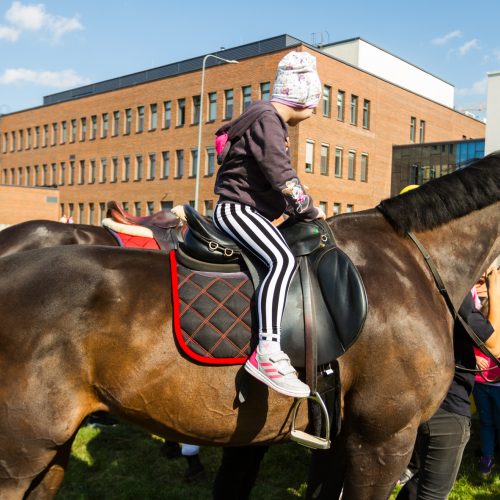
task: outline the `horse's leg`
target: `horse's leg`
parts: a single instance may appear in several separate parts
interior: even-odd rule
[[[214,482],[213,493],[214,500],[224,500],[228,499],[237,500],[245,500],[250,497],[250,493],[255,483],[261,462],[265,454],[268,450],[269,446],[243,446],[245,447],[224,448],[222,460]]]
[[[70,454],[72,445],[75,436],[57,450],[56,455],[52,461],[46,469],[34,479],[24,497],[25,499],[34,500],[38,499],[43,500],[54,498],[63,480]]]
[[[339,499],[342,491],[345,473],[345,455],[344,450],[345,444],[342,431],[332,444],[332,447],[328,450],[315,450],[312,452],[307,485],[306,499],[310,500],[323,499],[334,500]]]
[[[344,483],[343,497],[352,500],[378,500],[388,498],[401,474],[404,470],[410,459],[414,445],[416,428],[411,425],[393,434],[384,441],[375,443],[366,439],[359,433],[353,432],[346,439],[346,475]]]

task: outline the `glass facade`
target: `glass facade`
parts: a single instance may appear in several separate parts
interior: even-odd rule
[[[417,144],[398,146],[393,146],[391,196],[395,196],[406,186],[410,184],[416,184],[420,185],[430,180],[452,172],[467,165],[470,161],[484,157],[485,151],[485,139],[480,139],[470,140]]]

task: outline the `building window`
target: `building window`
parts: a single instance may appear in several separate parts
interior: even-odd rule
[[[105,158],[101,158],[101,166],[100,179],[100,183],[105,183],[107,180],[107,159]]]
[[[26,168],[26,184],[27,186],[31,186],[31,168],[32,167],[28,166]]]
[[[339,90],[337,94],[337,120],[344,121],[345,109],[345,92],[341,90]]]
[[[313,172],[314,150],[314,141],[307,140],[309,141],[306,141],[305,164],[305,172],[311,173]]]
[[[416,126],[416,117],[414,117],[412,116],[410,120],[410,142],[413,143],[415,142]]]
[[[89,203],[88,224],[93,225],[94,223],[94,211],[95,211],[94,207],[94,203],[90,202],[92,203]]]
[[[335,176],[338,177],[342,177],[342,170],[343,156],[343,152],[342,148],[336,148],[335,155]]]
[[[333,207],[333,215],[336,216],[340,214],[341,212],[341,204],[336,202],[334,202]]]
[[[170,174],[170,155],[169,151],[163,151],[162,154],[162,169],[161,178],[164,179],[168,178]]]
[[[173,207],[173,201],[166,200],[162,200],[160,203],[161,209],[164,210],[171,210]]]
[[[134,202],[134,211],[136,216],[141,216],[141,202]]]
[[[185,122],[185,110],[186,112],[185,105],[185,100],[183,97],[182,99],[178,99],[177,104],[178,102],[177,122],[177,126],[184,126]]]
[[[11,133],[11,152],[14,152],[16,149],[16,133],[17,132],[13,131]],[[47,146],[48,142],[48,124],[47,127],[47,131],[46,135],[45,144],[43,145]]]
[[[106,216],[106,203],[102,202],[100,202],[99,205],[99,219],[97,220],[102,221]]]
[[[356,153],[353,151],[349,151],[348,158],[348,179],[350,180],[354,180],[355,178],[355,169]]]
[[[150,105],[150,126],[149,128],[151,131],[156,130],[158,123],[158,119],[157,104],[155,103]]]
[[[51,146],[52,146],[56,145],[57,141],[58,128],[58,124],[57,123],[53,123],[52,126],[52,137]]]
[[[75,179],[75,161],[70,161],[69,182],[68,180],[68,183],[70,185],[74,185]]]
[[[346,213],[350,213],[354,211],[354,205],[352,204],[347,204],[346,207]]]
[[[129,207],[129,203],[127,201],[123,201],[122,204],[124,210],[127,211],[128,211]]]
[[[61,162],[60,179],[59,185],[64,186],[65,184],[65,179],[66,167],[65,162]]]
[[[30,150],[32,143],[32,130],[31,128],[27,128],[26,146],[28,150],[29,148]]]
[[[136,155],[136,164],[135,181],[139,181],[142,179],[143,175],[143,159],[142,155]]]
[[[180,178],[183,177],[184,165],[184,150],[176,150],[176,178]]]
[[[357,125],[358,102],[358,96],[354,95],[351,95],[350,117],[350,124],[353,125]]]
[[[425,122],[424,120],[420,120],[419,138],[419,142],[422,143],[426,142],[425,141]]]
[[[108,113],[103,113],[102,115],[101,138],[105,138],[108,136],[109,122]]]
[[[163,127],[166,129],[170,128],[171,124],[171,101],[165,101],[164,104],[164,108]]]
[[[243,86],[242,89],[242,112],[243,112],[247,109],[251,102],[251,86]]]
[[[270,82],[265,82],[260,84],[260,99],[263,101],[269,101],[270,99]]]
[[[115,136],[119,135],[120,129],[120,114],[121,114],[119,110],[113,112],[113,136]]]
[[[331,87],[327,85],[324,85],[323,92],[323,107],[322,105],[323,116],[328,117],[332,116],[331,115]]]
[[[57,165],[56,163],[52,163],[51,166],[50,185],[53,186],[57,186]]]
[[[43,147],[47,147],[48,145],[49,128],[48,124],[45,124],[43,127],[43,134],[44,132],[43,139]],[[15,142],[15,136],[13,132],[13,139]]]
[[[212,147],[208,148],[206,149],[207,157],[206,176],[213,176],[215,169],[215,149]]]
[[[367,182],[368,172],[368,154],[364,153],[362,154],[361,155],[361,162],[360,181],[365,182]]]
[[[154,209],[155,211],[154,205],[154,201],[147,201],[147,207],[148,215],[150,215],[154,214]]]
[[[217,94],[216,92],[212,92],[208,94],[209,109],[208,110],[208,121],[215,121],[217,116]]]
[[[34,186],[39,186],[40,176],[40,172],[39,165],[35,165],[34,168]],[[7,170],[4,170],[5,182],[6,184],[7,182]]]
[[[18,167],[18,185],[21,186],[23,185],[23,169],[22,167]]]
[[[18,151],[20,151],[23,149],[24,145],[24,134],[23,130],[19,130],[19,136]],[[56,134],[57,132],[57,125],[56,127]]]
[[[144,110],[144,106],[138,106],[137,109],[137,120],[136,133],[140,133],[143,132],[144,128],[144,115],[145,111]]]
[[[204,203],[204,215],[208,217],[212,217],[213,215],[213,201],[211,200],[205,200]]]
[[[84,222],[84,218],[83,220],[84,214],[84,205],[83,203],[79,203],[78,223],[83,224]]]
[[[195,96],[193,96],[193,112],[192,123],[194,124],[198,124],[200,120],[200,105],[201,101],[199,95]]]
[[[229,89],[225,90],[225,100],[224,119],[229,120],[231,120],[233,116],[234,102],[234,94],[233,89]]]
[[[6,131],[3,136],[3,153],[7,153],[8,151],[8,145],[9,141],[8,134]]]
[[[64,120],[61,124],[61,144],[65,144],[67,140],[67,122],[65,121]]]
[[[150,180],[155,179],[156,175],[156,154],[154,153],[150,153],[149,155],[148,176],[148,180]]]
[[[190,176],[192,177],[196,177],[197,173],[198,150],[196,149],[192,149],[191,152],[191,170],[190,168],[191,173]]]
[[[41,127],[37,126],[35,128],[35,135],[34,148],[38,148],[40,145],[40,128]]]
[[[363,128],[368,129],[370,128],[370,101],[366,99],[364,99],[363,106]]]
[[[327,209],[327,205],[328,205],[326,201],[320,201],[319,203],[319,207],[323,212],[326,216],[328,214]]]
[[[16,168],[11,168],[11,184],[14,185],[16,184],[15,169]],[[45,171],[47,167],[45,164]],[[46,176],[45,174],[44,177]]]
[[[74,213],[74,205],[73,203],[69,203],[68,206],[68,218],[71,217],[73,217]]]
[[[92,116],[91,117],[91,123],[90,140],[94,140],[96,138],[97,134],[97,117],[98,116],[94,115]]]
[[[79,180],[79,182],[80,185],[84,184],[85,178],[85,160],[80,160]]]
[[[89,184],[93,184],[95,182],[96,164],[95,160],[90,160],[89,180]]]
[[[321,144],[321,158],[320,173],[323,175],[328,175],[329,171],[329,146],[325,144]]]
[[[112,160],[112,164],[111,177],[110,182],[117,182],[118,176],[118,159],[117,157],[113,157]]]
[[[124,130],[124,134],[127,135],[131,133],[132,117],[132,112],[131,108],[127,108],[126,110],[125,108],[125,119]]]
[[[81,120],[81,136],[80,140],[85,142],[86,138],[87,126],[87,122],[86,117],[82,117]],[[76,119],[75,121],[75,125],[73,129],[73,120],[72,123],[72,131],[71,133],[73,138],[73,130],[76,139]],[[74,142],[74,139],[71,141]]]
[[[128,156],[124,156],[123,163],[123,170],[122,181],[124,182],[128,182],[130,178],[130,157]]]

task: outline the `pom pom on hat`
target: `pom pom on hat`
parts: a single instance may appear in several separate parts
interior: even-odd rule
[[[296,108],[313,108],[318,105],[322,92],[320,79],[316,70],[316,58],[307,52],[300,52],[292,51],[283,57],[278,65],[271,101],[278,102]]]

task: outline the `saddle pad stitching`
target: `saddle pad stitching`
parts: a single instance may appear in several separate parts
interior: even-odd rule
[[[173,305],[173,320],[174,334],[181,349],[190,357],[195,360],[204,364],[219,365],[232,365],[245,363],[247,356],[236,358],[206,358],[193,351],[184,341],[181,331],[179,307],[176,307],[176,303],[179,305],[177,264],[175,251],[171,250],[169,255],[170,259],[171,283],[170,282]]]
[[[242,317],[251,309],[247,306],[239,316],[235,314],[216,298],[206,290],[218,281],[223,281],[227,283],[224,279],[217,277],[205,287],[201,287],[197,283],[191,282],[191,285],[200,289],[200,293],[197,295],[188,303],[184,301],[182,302],[188,306],[181,314],[181,318],[191,308],[193,312],[201,318],[202,322],[194,332],[190,335],[183,331],[186,335],[186,343],[195,342],[194,338],[199,332],[203,326],[209,324],[213,330],[217,332],[219,336],[219,340],[213,345],[211,349],[207,351],[204,347],[199,346],[201,349],[210,354],[225,340],[239,353],[244,354],[240,348],[227,336],[240,322],[247,331],[251,334],[251,329],[242,321]],[[205,317],[191,305],[204,294],[213,300],[217,305],[210,315]],[[226,312],[233,318],[232,324],[227,328],[226,333],[222,332],[216,325],[209,321],[220,309]],[[236,287],[227,286],[232,289],[226,299],[233,296],[237,293],[245,299],[250,300],[245,294],[240,292],[240,288],[246,283],[243,281]],[[183,281],[184,285],[195,273],[193,272]],[[179,285],[179,290],[183,286]]]

